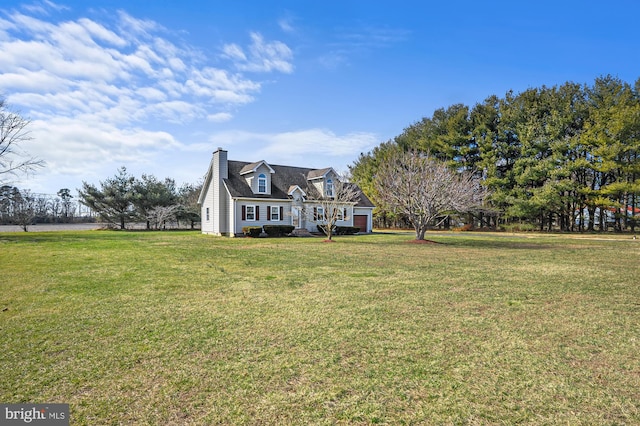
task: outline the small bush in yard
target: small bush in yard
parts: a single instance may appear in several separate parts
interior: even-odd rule
[[[336,226],[336,230],[335,231],[336,235],[352,235],[356,234],[361,231],[359,227],[351,226]]]
[[[334,226],[332,234],[335,235],[352,235],[356,234],[360,231],[360,227],[346,226]],[[317,225],[318,232],[325,234],[323,233],[325,233],[324,229],[322,225]]]
[[[284,236],[290,234],[294,230],[294,226],[290,225],[264,225],[263,228],[265,233],[270,237],[279,237]]]
[[[242,228],[242,231],[244,235],[256,238],[259,237],[262,231],[262,227],[256,226],[246,226]]]

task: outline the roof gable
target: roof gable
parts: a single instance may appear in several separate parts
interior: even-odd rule
[[[243,175],[254,172],[262,165],[264,165],[268,168],[270,173],[273,174],[276,172],[274,170],[266,161],[262,160],[254,163],[250,163],[244,166],[240,171],[240,175]]]
[[[303,197],[306,197],[307,195],[305,191],[297,185],[291,185],[287,193],[289,196],[293,196],[293,194],[297,191],[299,191]]]
[[[338,175],[332,167],[328,167],[330,168],[318,169],[312,169],[308,172],[307,177],[308,180],[312,180],[325,178],[329,173],[333,172],[334,175]]]

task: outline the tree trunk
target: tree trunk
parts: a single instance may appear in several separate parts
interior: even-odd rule
[[[416,236],[416,240],[424,240],[425,234],[427,229],[427,225],[421,224],[415,226]]]
[[[595,229],[595,215],[596,207],[590,207],[587,209],[589,217],[589,221],[587,229],[587,231],[593,232]]]
[[[541,212],[539,220],[540,220],[540,229],[539,227],[540,232],[543,232],[544,230],[544,213]]]

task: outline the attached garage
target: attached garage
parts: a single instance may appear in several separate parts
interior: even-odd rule
[[[368,215],[354,215],[354,226],[360,228],[360,232],[364,232],[363,233],[372,231],[368,228]]]

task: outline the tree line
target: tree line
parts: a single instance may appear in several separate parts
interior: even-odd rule
[[[65,188],[58,191],[56,195],[34,193],[29,190],[3,184],[0,188],[0,225],[16,224],[27,230],[28,226],[34,223],[61,223],[84,222],[94,220],[91,210],[74,200],[69,189]]]
[[[73,223],[102,221],[114,227],[125,228],[129,222],[146,222],[146,229],[163,229],[168,221],[194,229],[195,224],[200,221],[200,212],[197,202],[201,186],[188,184],[178,188],[173,179],[159,180],[152,175],[142,175],[140,180],[128,175],[125,168],[121,168],[116,176],[101,182],[100,188],[83,182],[83,187],[79,192],[77,200],[67,188],[60,189],[56,195],[35,193],[29,190],[9,185],[0,186],[0,225],[19,225],[27,232],[30,225],[41,223]]]
[[[531,88],[520,93],[508,92],[503,98],[493,95],[472,107],[460,104],[438,109],[432,115],[410,125],[401,134],[360,156],[350,168],[353,180],[375,201],[384,200],[376,182],[379,167],[397,152],[423,152],[445,163],[454,171],[474,173],[486,188],[485,207],[470,220],[476,225],[493,227],[526,226],[542,230],[583,231],[605,230],[611,227],[619,231],[635,228],[640,218],[640,160],[640,79],[633,85],[611,76],[601,76],[590,85],[568,82],[558,86]],[[403,220],[403,216],[384,208],[384,202],[375,214],[378,225]]]

